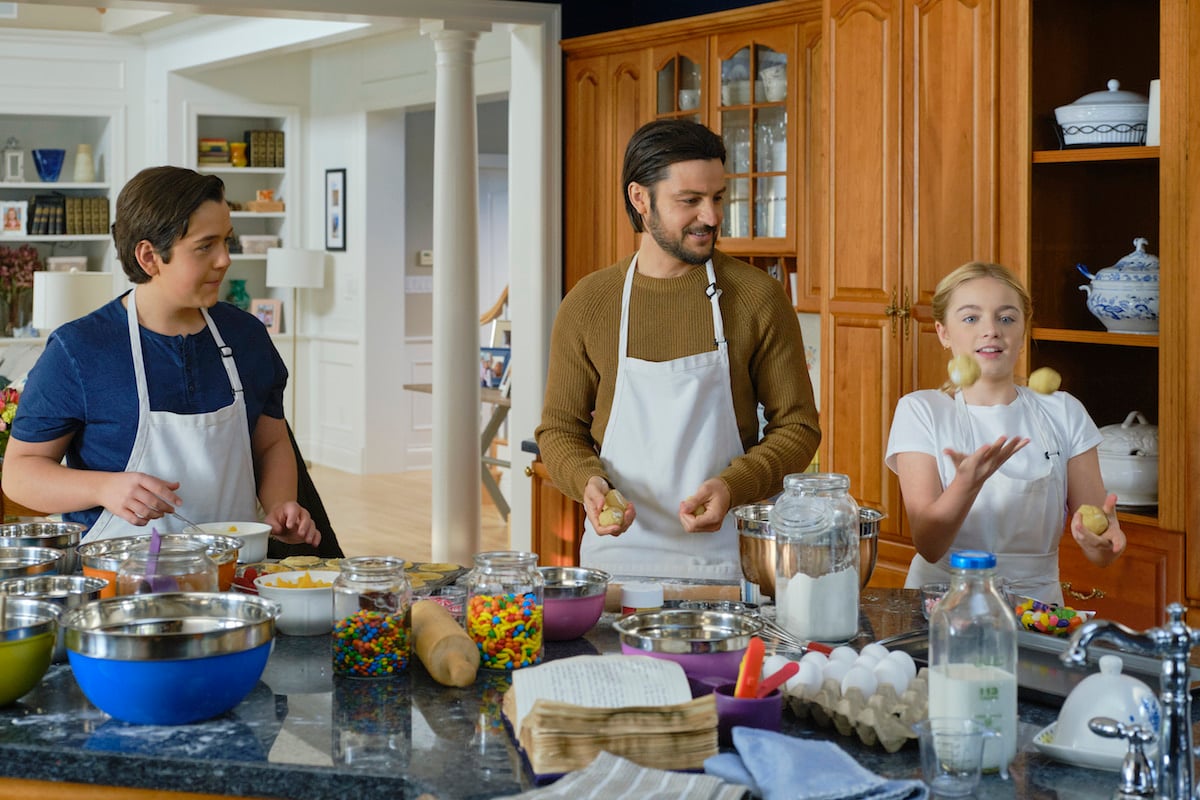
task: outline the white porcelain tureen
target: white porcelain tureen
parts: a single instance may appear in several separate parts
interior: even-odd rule
[[[1159,439],[1157,426],[1149,424],[1140,411],[1131,411],[1122,423],[1109,425],[1099,428],[1104,441],[1097,447],[1101,473],[1107,491],[1116,493],[1118,505],[1156,505],[1158,500],[1158,465]]]
[[[1159,302],[1159,262],[1157,257],[1146,252],[1147,239],[1140,237],[1133,239],[1135,250],[1121,259],[1114,265],[1100,270],[1094,275],[1081,263],[1076,267],[1091,282],[1078,288],[1087,293],[1087,308],[1111,332],[1134,333],[1157,333]]]

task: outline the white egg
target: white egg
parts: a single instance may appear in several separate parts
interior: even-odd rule
[[[828,663],[828,657],[823,653],[815,651],[808,651],[800,659],[801,663],[813,663],[819,670],[823,670],[824,666]]]
[[[823,677],[821,669],[811,662],[805,663],[801,661],[798,673],[785,683],[785,688],[789,694],[798,695],[803,699],[812,699],[821,688]]]
[[[869,655],[874,657],[877,661],[886,658],[889,653],[886,647],[875,642],[871,642],[863,646],[861,650],[861,655]]]
[[[780,654],[774,654],[764,659],[762,669],[762,677],[772,675],[789,662],[788,658]]]
[[[899,696],[906,690],[910,679],[901,663],[887,658],[877,663],[873,669],[873,673],[880,685],[891,684]]]
[[[832,680],[840,685],[845,675],[849,672],[852,667],[851,662],[840,660],[830,660],[824,667],[822,671],[822,681],[828,680]]]
[[[858,655],[857,651],[846,645],[835,647],[829,655],[829,660],[845,661],[852,663],[857,659]]]
[[[912,680],[917,675],[917,669],[914,661],[910,655],[904,651],[899,650],[888,653],[888,660],[894,661],[900,664],[904,669],[909,679]]]
[[[866,698],[871,697],[876,691],[878,684],[877,678],[873,672],[865,667],[855,666],[848,670],[842,679],[841,684],[842,695],[846,694],[848,689],[852,687],[858,688]]]
[[[859,654],[854,663],[855,666],[862,666],[871,669],[881,660],[873,654],[863,653]]]

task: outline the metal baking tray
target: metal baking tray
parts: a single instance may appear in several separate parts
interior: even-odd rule
[[[1105,642],[1095,642],[1088,648],[1087,667],[1068,666],[1059,659],[1067,647],[1070,639],[1024,630],[1018,630],[1018,695],[1020,699],[1057,706],[1084,677],[1098,671],[1099,656],[1110,654],[1119,656],[1124,664],[1122,673],[1143,680],[1157,693],[1160,686],[1161,660],[1117,650]],[[920,629],[889,642],[889,649],[905,650],[920,665],[928,665],[928,630]],[[1200,668],[1191,666],[1191,692],[1194,696],[1200,687]]]

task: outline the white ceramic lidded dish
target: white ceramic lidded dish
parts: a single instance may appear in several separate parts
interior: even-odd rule
[[[1145,251],[1149,241],[1143,237],[1133,239],[1134,251],[1121,258],[1112,266],[1098,270],[1094,275],[1081,263],[1076,268],[1091,282],[1077,287],[1087,295],[1086,303],[1089,310],[1109,332],[1152,334],[1159,331],[1160,274],[1158,257]]]
[[[1092,92],[1067,105],[1056,107],[1055,114],[1064,146],[1100,146],[1141,145],[1145,139],[1149,102],[1146,96],[1133,92],[1120,90],[1120,81],[1111,78],[1107,83],[1107,91]]]
[[[1100,469],[1106,490],[1116,494],[1120,505],[1146,506],[1158,504],[1158,451],[1159,439],[1157,426],[1149,424],[1140,411],[1131,411],[1122,423],[1100,427],[1100,432],[1104,439],[1098,447]]]

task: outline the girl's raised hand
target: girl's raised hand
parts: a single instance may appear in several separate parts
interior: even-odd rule
[[[1026,437],[1007,437],[1001,436],[993,443],[985,444],[969,455],[947,448],[942,451],[950,457],[955,466],[957,474],[974,486],[980,486],[1017,452],[1029,444],[1030,439]]]

